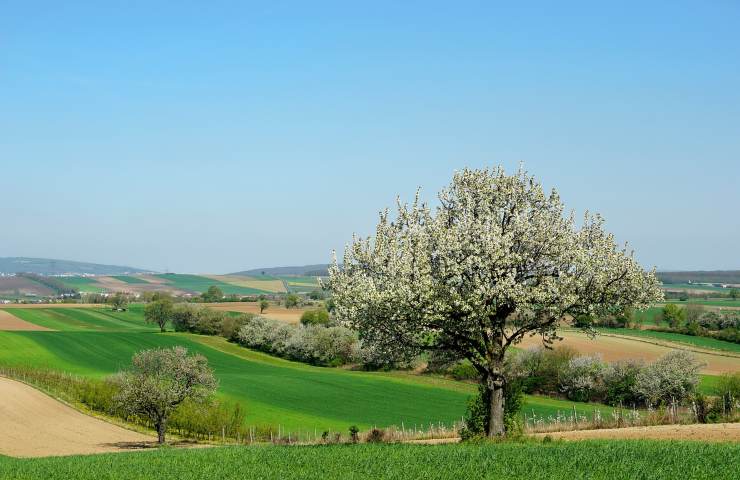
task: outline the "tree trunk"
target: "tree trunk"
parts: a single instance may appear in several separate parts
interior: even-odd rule
[[[488,433],[489,438],[499,437],[505,435],[504,414],[504,380],[501,378],[489,378],[487,385],[490,397],[490,403]]]
[[[166,425],[166,421],[167,420],[163,419],[162,420],[158,420],[155,424],[158,436],[158,443],[160,444],[164,444],[165,442]]]

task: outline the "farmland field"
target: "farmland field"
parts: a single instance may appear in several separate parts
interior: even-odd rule
[[[534,442],[475,445],[350,445],[279,447],[227,447],[191,450],[171,449],[143,452],[32,459],[16,459],[0,456],[0,477],[11,480],[44,478],[49,480],[74,479],[187,479],[210,478],[226,479],[249,478],[272,479],[298,479],[315,478],[344,480],[358,478],[389,479],[407,478],[464,479],[470,478],[544,480],[597,478],[708,478],[719,480],[736,478],[740,443],[709,444],[694,442],[627,441],[550,442]]]
[[[241,402],[247,409],[247,423],[251,425],[278,425],[293,431],[321,429],[343,430],[353,423],[363,428],[403,423],[408,426],[442,422],[448,425],[460,419],[470,395],[474,393],[475,387],[469,384],[400,372],[362,372],[316,367],[277,358],[232,344],[221,338],[172,333],[162,334],[153,332],[154,328],[144,323],[141,305],[134,305],[129,312],[112,312],[108,310],[61,308],[9,309],[13,314],[29,322],[57,330],[52,332],[0,332],[0,364],[54,369],[97,378],[105,377],[128,364],[133,353],[143,349],[179,345],[206,356],[220,381],[219,395],[224,399]],[[573,402],[528,395],[525,400],[525,413],[546,416],[573,409]],[[575,403],[578,412],[591,413],[598,409],[605,413],[610,411],[609,407],[593,404]]]
[[[176,274],[159,274],[153,276],[166,282],[166,285],[174,289],[193,292],[204,292],[211,286],[216,286],[222,290],[225,295],[233,294],[244,295],[266,293],[270,291],[253,288],[234,285],[220,281],[210,277],[196,275]]]
[[[686,335],[678,333],[654,331],[649,329],[643,330],[639,330],[624,328],[616,329],[598,328],[601,333],[636,337],[674,342],[702,348],[731,352],[740,354],[740,344],[720,340],[712,338],[697,336]]]
[[[103,292],[105,288],[98,284],[94,277],[60,277],[59,279],[66,287],[75,288],[82,292],[99,293]]]

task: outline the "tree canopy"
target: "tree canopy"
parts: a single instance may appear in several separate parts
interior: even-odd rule
[[[391,220],[388,209],[381,213],[374,237],[355,238],[345,251],[341,268],[335,256],[327,286],[333,293],[336,317],[358,329],[364,342],[393,354],[415,355],[426,350],[448,350],[470,361],[491,393],[489,435],[503,435],[503,363],[506,350],[527,335],[540,335],[546,345],[556,341],[559,322],[583,315],[616,315],[628,308],[643,308],[662,297],[655,274],[644,270],[626,246],[619,247],[599,216],[586,213],[579,225],[572,214],[566,216],[558,191],[544,192],[539,181],[522,170],[508,176],[502,168],[478,170],[466,169],[455,174],[450,185],[439,193],[439,205],[434,210],[420,200],[418,192],[412,205],[398,203],[396,219]]]

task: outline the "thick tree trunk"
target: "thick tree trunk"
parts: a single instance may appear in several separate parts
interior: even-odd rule
[[[495,379],[489,378],[487,385],[490,397],[490,402],[488,436],[491,438],[499,437],[505,435],[504,414],[504,381],[500,378]]]
[[[160,444],[164,444],[165,442],[166,424],[166,420],[159,420],[155,425],[157,431],[158,437],[158,443]]]

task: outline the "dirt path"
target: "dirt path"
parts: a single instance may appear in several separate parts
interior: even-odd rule
[[[0,331],[49,331],[50,329],[23,320],[4,310],[0,310]]]
[[[623,336],[599,335],[592,339],[582,332],[566,331],[560,334],[565,340],[555,343],[556,346],[562,345],[572,347],[582,354],[600,354],[603,360],[610,362],[632,359],[640,359],[651,362],[675,349],[683,349],[692,351],[699,361],[707,365],[702,370],[702,374],[719,375],[723,373],[740,371],[740,358],[719,352],[713,353],[707,350],[698,351],[691,347],[678,344],[657,344]],[[541,337],[526,337],[518,346],[522,348],[536,347],[542,345]]]
[[[554,439],[571,440],[610,439],[641,439],[674,440],[717,441],[740,441],[740,423],[724,423],[720,424],[669,425],[641,427],[632,427],[612,429],[586,430],[535,434],[532,436],[541,438],[547,435]]]
[[[144,447],[151,444],[153,437],[137,433],[84,414],[23,383],[0,377],[0,454],[18,457],[33,457],[114,452]]]

